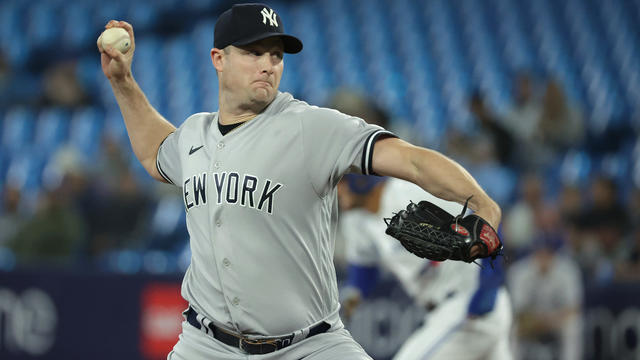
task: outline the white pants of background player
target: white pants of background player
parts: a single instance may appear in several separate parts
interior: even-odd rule
[[[237,348],[229,346],[213,338],[186,322],[182,323],[182,331],[178,342],[166,359],[171,360],[282,360],[297,360],[301,359],[310,360],[371,360],[360,345],[353,339],[348,331],[342,327],[328,332],[316,335],[277,351],[262,355],[250,355]]]
[[[427,314],[424,325],[413,333],[397,353],[393,360],[512,360],[509,337],[512,313],[509,297],[505,289],[501,288],[498,292],[494,309],[482,317],[467,318],[469,301],[469,296],[455,296],[439,304],[437,308]]]

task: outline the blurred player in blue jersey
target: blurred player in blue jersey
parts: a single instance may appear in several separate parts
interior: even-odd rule
[[[396,179],[348,174],[343,179],[339,185],[339,200],[342,211],[340,230],[346,242],[346,256],[348,263],[348,287],[344,289],[343,311],[346,316],[350,315],[362,298],[366,298],[375,285],[379,268],[386,270],[394,275],[417,304],[428,311],[423,325],[410,336],[395,356],[394,360],[445,360],[512,360],[509,337],[512,321],[512,310],[509,296],[504,286],[504,275],[501,261],[495,261],[492,267],[489,260],[482,262],[483,267],[456,261],[435,262],[420,258],[405,250],[397,240],[385,234],[384,218],[405,207],[409,200],[417,203],[421,200],[431,201],[454,215],[459,215],[463,208],[460,204],[439,199],[411,183]]]

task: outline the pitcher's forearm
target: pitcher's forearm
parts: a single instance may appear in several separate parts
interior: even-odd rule
[[[484,191],[472,176],[458,163],[436,151],[416,146],[396,138],[388,138],[377,141],[374,149],[373,164],[374,171],[380,175],[397,177],[415,183],[426,191],[442,199],[462,203],[473,194],[468,206],[479,216],[483,218],[496,228],[499,224],[501,219],[501,211],[499,207]]]
[[[153,108],[131,74],[130,74],[121,79],[111,79],[110,82],[115,96],[121,111],[132,146],[135,155],[149,173],[155,178],[159,178],[155,166],[155,162],[158,149],[161,143],[171,132],[175,131],[175,127]]]
[[[486,220],[493,226],[497,228],[501,218],[501,211],[499,207],[485,192],[469,172],[456,162],[447,157],[442,154],[432,150],[421,148],[414,148],[414,151],[419,152],[421,156],[414,156],[413,159],[416,172],[416,183],[433,194],[446,200],[455,201],[459,203],[464,203],[469,196],[474,195],[469,201],[469,207]]]

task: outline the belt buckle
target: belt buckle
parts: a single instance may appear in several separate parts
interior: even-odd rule
[[[250,354],[265,354],[273,352],[278,350],[278,343],[279,339],[271,340],[253,340],[242,337],[240,338],[239,347],[242,350]],[[265,350],[265,345],[267,347]],[[256,352],[256,347],[258,348]]]

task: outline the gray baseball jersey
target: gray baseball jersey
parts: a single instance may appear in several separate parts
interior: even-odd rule
[[[333,262],[334,244],[338,212],[335,186],[343,174],[349,172],[370,173],[374,142],[381,137],[394,135],[379,127],[330,109],[316,107],[295,99],[289,93],[279,93],[274,101],[259,115],[224,136],[219,132],[217,113],[199,113],[191,116],[173,133],[168,136],[158,150],[157,169],[167,181],[182,187],[192,254],[191,263],[183,280],[182,295],[196,311],[224,327],[244,334],[281,335],[288,334],[323,320],[334,324],[339,323],[338,311],[339,307],[336,278]]]

